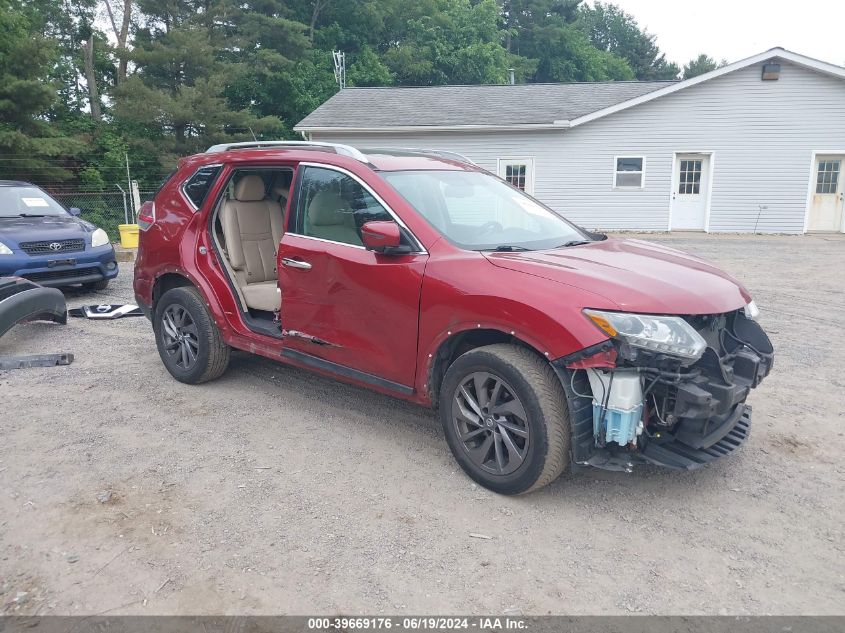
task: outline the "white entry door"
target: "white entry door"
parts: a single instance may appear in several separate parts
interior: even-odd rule
[[[815,163],[813,192],[810,204],[808,223],[808,231],[821,231],[834,232],[842,230],[843,210],[845,203],[845,188],[843,184],[842,169],[845,162],[845,156],[818,156]]]
[[[534,158],[521,157],[523,158],[502,158],[498,159],[497,171],[499,176],[515,187],[524,191],[530,195],[534,193]]]
[[[706,225],[710,160],[709,155],[699,154],[679,155],[675,159],[671,205],[671,230],[704,230]]]

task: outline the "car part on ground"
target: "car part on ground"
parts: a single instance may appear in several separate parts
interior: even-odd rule
[[[41,320],[54,322],[63,325],[67,323],[67,311],[64,295],[57,289],[42,287],[25,279],[14,277],[0,277],[0,338],[15,325],[31,321]],[[40,355],[0,357],[0,371],[28,367],[44,367],[70,364],[73,360],[73,354],[62,353]]]
[[[59,353],[55,354],[46,354],[36,355],[0,357],[0,370],[9,370],[25,368],[62,366],[71,364],[74,359],[74,355],[69,353]]]
[[[61,291],[53,288],[45,288],[28,280],[16,277],[0,277],[0,337],[18,323],[35,320],[44,320],[65,324],[67,320],[67,312],[65,298]]]
[[[68,315],[74,317],[85,318],[95,320],[112,320],[125,317],[144,316],[143,312],[137,305],[131,304],[100,304],[98,305],[88,305],[68,310]]]

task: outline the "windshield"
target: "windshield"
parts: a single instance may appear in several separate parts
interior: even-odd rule
[[[399,171],[382,173],[383,177],[422,215],[444,236],[459,247],[471,250],[534,250],[554,248],[591,240],[586,234],[546,207],[492,175],[478,172],[452,171]]]
[[[52,216],[67,215],[67,211],[46,193],[37,187],[27,186],[0,186],[0,217]]]

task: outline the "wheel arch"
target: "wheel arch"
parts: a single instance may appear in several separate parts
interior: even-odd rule
[[[473,349],[499,343],[506,343],[525,348],[533,352],[541,359],[548,360],[548,353],[541,352],[537,345],[516,334],[516,332],[495,326],[485,326],[477,325],[473,327],[467,327],[447,331],[440,341],[435,341],[435,350],[427,354],[426,381],[424,386],[431,403],[436,407],[439,399],[441,385],[446,372],[453,362],[463,354]]]
[[[173,288],[190,286],[188,287],[193,287],[202,292],[202,290],[187,276],[183,274],[175,272],[166,272],[156,277],[153,287],[152,296],[152,309],[155,310],[155,306],[162,295]]]

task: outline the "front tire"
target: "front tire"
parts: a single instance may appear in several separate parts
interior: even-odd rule
[[[570,424],[564,392],[550,364],[530,349],[507,344],[497,344],[474,349],[460,356],[447,370],[440,390],[439,411],[447,441],[454,456],[464,471],[479,484],[498,493],[511,495],[530,492],[553,482],[569,465]]]
[[[221,335],[208,310],[200,293],[193,287],[178,287],[165,292],[156,304],[153,324],[157,347],[163,363],[172,376],[183,383],[197,384],[216,379],[226,371],[230,357],[230,347],[223,342]]]

